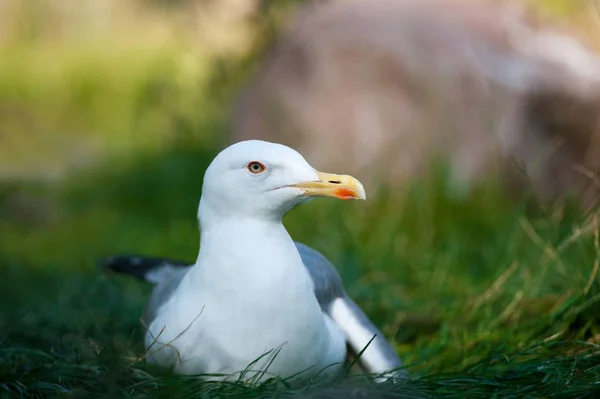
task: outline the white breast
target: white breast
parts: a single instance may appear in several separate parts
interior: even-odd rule
[[[346,353],[345,338],[335,324],[323,314],[313,292],[310,277],[304,266],[293,242],[281,224],[275,226],[269,225],[235,226],[212,231],[202,237],[202,248],[197,263],[182,281],[174,295],[161,307],[158,317],[150,324],[146,339],[149,361],[166,366],[173,366],[177,372],[188,374],[220,373],[228,375],[242,371],[258,359],[251,369],[263,371],[269,366],[262,379],[277,375],[283,377],[294,375],[308,369],[301,377],[314,374],[334,363],[342,363]],[[253,235],[262,237],[259,242],[248,241],[245,229],[251,229]],[[328,372],[338,372],[339,367],[328,368]]]

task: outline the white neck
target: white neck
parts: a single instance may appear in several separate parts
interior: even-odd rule
[[[267,221],[281,224],[283,216],[296,204],[290,201],[289,207],[283,207],[274,208],[266,207],[255,209],[239,209],[239,207],[229,203],[224,203],[219,200],[203,194],[199,203],[197,217],[203,231],[212,229],[215,226],[221,225],[230,221],[235,222],[244,220],[257,221]],[[297,203],[303,202],[306,199],[299,199]],[[236,209],[234,212],[230,209]],[[227,201],[226,199],[221,201]]]
[[[312,282],[292,239],[279,218],[268,220],[252,216],[244,218],[210,214],[210,208],[200,205],[201,243],[196,265],[191,271],[190,276],[192,280],[198,278],[204,283],[222,286],[223,292],[232,295],[235,290],[238,295],[249,289],[271,291],[271,287],[279,287],[271,292],[281,292],[282,285],[293,291],[301,290],[303,295],[312,289]]]

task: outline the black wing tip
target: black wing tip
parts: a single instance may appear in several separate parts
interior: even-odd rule
[[[97,266],[101,268],[111,269],[118,268],[122,265],[131,263],[132,259],[137,258],[144,258],[140,256],[135,254],[120,254],[118,255],[113,255],[98,257],[96,261]]]
[[[98,267],[103,270],[123,274],[127,274],[143,280],[146,272],[154,266],[154,262],[149,262],[150,258],[134,254],[121,254],[117,255],[112,255],[98,258],[96,262]]]
[[[127,274],[142,280],[146,280],[146,276],[148,272],[162,266],[185,267],[190,264],[182,261],[161,257],[154,257],[135,254],[120,254],[118,255],[106,256],[97,260],[98,265],[101,269],[122,274]]]

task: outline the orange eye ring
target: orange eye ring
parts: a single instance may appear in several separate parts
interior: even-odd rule
[[[261,163],[257,161],[252,161],[254,162],[250,162],[247,166],[247,168],[251,173],[255,174],[259,174],[265,171],[266,169],[266,167]]]

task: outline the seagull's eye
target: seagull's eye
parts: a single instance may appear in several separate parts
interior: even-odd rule
[[[254,162],[250,162],[247,167],[250,172],[254,174],[259,174],[265,171],[266,168],[265,167],[262,163],[255,161]]]

